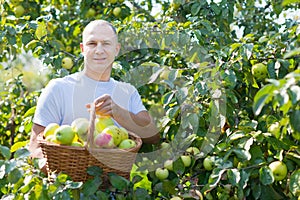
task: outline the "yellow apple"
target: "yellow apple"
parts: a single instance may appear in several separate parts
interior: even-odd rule
[[[82,141],[87,141],[87,136],[89,125],[89,120],[85,118],[78,118],[74,120],[71,124],[72,129],[77,133],[78,138]]]
[[[129,138],[129,136],[128,132],[125,128],[121,127],[120,127],[121,141],[122,141]]]
[[[59,128],[59,124],[55,123],[51,123],[49,124],[48,124],[44,130],[44,134],[43,132],[45,138],[49,136],[50,135],[54,135],[56,129]]]
[[[101,132],[104,133],[110,134],[113,138],[115,146],[118,146],[120,144],[121,140],[121,135],[119,127],[118,127],[115,125],[111,125],[107,127]]]
[[[113,9],[113,12],[114,16],[118,17],[119,16],[120,16],[122,9],[119,7],[117,7]]]
[[[111,117],[97,116],[95,120],[95,127],[97,132],[100,133],[107,127],[111,125],[114,125],[114,122]]]
[[[23,6],[21,5],[19,5],[14,8],[14,12],[16,16],[16,17],[20,17],[24,14],[25,10]]]
[[[73,65],[73,61],[70,57],[66,57],[62,59],[62,67],[66,69],[71,69]]]
[[[273,174],[275,180],[278,181],[283,180],[287,175],[287,167],[285,163],[281,161],[275,161],[269,164],[269,168],[270,168]]]

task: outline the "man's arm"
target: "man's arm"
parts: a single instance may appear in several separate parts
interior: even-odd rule
[[[41,149],[38,144],[37,140],[37,136],[43,131],[44,131],[45,127],[34,123],[33,124],[31,132],[29,147],[29,151],[31,152],[31,157],[36,158],[41,158],[43,157]]]

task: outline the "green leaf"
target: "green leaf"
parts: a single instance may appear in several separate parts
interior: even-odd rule
[[[102,179],[101,181],[100,177],[95,177],[94,179],[90,179],[85,182],[84,183],[82,189],[83,194],[87,196],[94,194],[97,190],[98,192],[99,187],[102,183]]]
[[[227,171],[228,179],[229,183],[233,186],[237,186],[241,178],[240,176],[240,172],[236,169],[230,169]]]
[[[1,153],[7,161],[9,159],[11,158],[11,153],[9,148],[5,146],[0,145],[0,149]]]
[[[29,116],[33,116],[35,112],[36,108],[36,106],[34,106],[32,107],[26,111],[26,112],[23,117],[24,118],[25,118]]]
[[[181,159],[177,159],[174,163],[173,161],[173,171],[177,174],[183,175],[182,174],[184,173],[185,169],[184,165]]]
[[[208,182],[209,186],[212,188],[216,187],[219,182],[221,179],[222,175],[226,170],[227,169],[214,168],[211,175],[210,176]]]
[[[35,33],[36,36],[39,40],[46,35],[47,35],[46,25],[44,21],[40,22],[38,22],[38,26]]]
[[[263,185],[268,185],[273,183],[274,181],[274,177],[272,172],[270,168],[266,166],[265,166],[261,168],[260,168],[259,172],[259,176],[260,180]]]
[[[103,171],[100,167],[96,166],[91,166],[87,168],[87,173],[90,175],[95,177],[98,176],[100,177],[103,173]]]
[[[253,109],[255,115],[259,115],[264,105],[272,98],[274,89],[275,89],[273,85],[269,84],[267,85],[266,85],[257,92],[254,98]]]
[[[247,151],[244,149],[233,149],[233,151],[239,159],[244,160],[242,161],[249,160],[251,159],[251,153],[250,155],[249,151]]]
[[[23,174],[18,168],[15,168],[15,169],[11,171],[8,175],[7,179],[9,183],[13,184],[17,183],[20,178],[22,178]]]
[[[28,157],[30,154],[29,150],[26,148],[20,148],[18,149],[17,149],[14,155],[14,158],[19,158],[20,159],[21,158]]]
[[[284,56],[284,60],[285,59],[296,56],[296,55],[300,55],[300,48],[296,48],[298,49],[295,49],[286,53]],[[282,2],[284,3],[283,4],[288,1],[286,0]],[[288,0],[290,1],[292,0]],[[299,3],[299,0],[298,1]]]
[[[28,139],[27,141],[23,141],[14,143],[11,147],[10,151],[13,152],[14,152],[21,148],[25,146],[29,143]]]
[[[132,199],[137,200],[149,200],[151,199],[147,190],[143,188],[137,188],[134,192],[134,198]]]
[[[292,127],[294,131],[299,132],[300,132],[300,125],[299,121],[300,117],[300,110],[295,110],[291,112],[289,118],[291,126]]]
[[[125,178],[114,173],[108,173],[108,175],[110,182],[114,188],[119,189],[117,190],[122,190],[128,187],[130,182],[130,181]]]
[[[193,15],[197,15],[199,12],[201,8],[200,4],[198,3],[194,3],[191,8],[191,14]]]
[[[300,99],[300,87],[296,85],[292,85],[289,89],[288,87],[288,92],[293,105],[295,105]]]
[[[289,188],[291,192],[294,196],[300,196],[300,169],[299,169],[295,171],[291,174],[289,186]]]

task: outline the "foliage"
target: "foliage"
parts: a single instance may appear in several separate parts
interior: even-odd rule
[[[280,1],[270,0],[262,2],[253,0],[239,1],[220,0],[222,1],[175,0],[171,2],[156,0],[156,4],[161,5],[161,15],[154,16],[151,11],[155,6],[154,1],[147,0],[137,3],[133,1],[112,0],[106,1],[12,0],[1,1],[0,52],[0,62],[12,63],[23,51],[28,52],[40,60],[50,70],[49,78],[61,77],[82,70],[82,59],[79,46],[83,27],[91,20],[100,18],[111,21],[117,28],[122,49],[114,64],[113,75],[116,79],[129,82],[137,87],[145,105],[153,116],[160,130],[162,141],[170,145],[166,150],[160,145],[143,145],[130,181],[114,175],[110,177],[112,187],[105,191],[101,191],[100,169],[89,169],[96,177],[84,183],[72,182],[66,174],[54,175],[52,183],[48,181],[38,167],[41,160],[29,160],[27,151],[23,148],[28,142],[34,108],[40,91],[29,92],[22,81],[22,75],[14,77],[6,82],[1,93],[0,129],[2,157],[0,175],[1,198],[30,199],[68,198],[97,199],[169,199],[173,196],[190,199],[296,199],[299,194],[299,141],[300,135],[299,118],[300,113],[299,42],[300,25],[298,19],[287,19],[281,24],[276,19],[284,13],[299,7],[299,2],[286,0]],[[287,164],[288,174],[284,180],[276,182],[268,165],[275,160],[280,160]],[[155,169],[162,166],[166,159],[173,159],[173,169],[166,180],[159,180],[155,175]],[[258,63],[266,64],[268,71],[268,78],[264,80],[257,80],[251,72],[252,66]],[[61,61],[67,56],[73,58],[74,64],[70,70],[62,68]],[[180,158],[182,154],[192,157],[192,164],[186,168]],[[203,162],[205,158],[210,158],[213,162],[212,170],[205,169]],[[190,146],[198,147],[201,153],[194,155],[185,150]],[[20,5],[24,8],[24,13],[19,13],[14,9]],[[121,15],[115,15],[113,11],[117,7],[121,8]],[[14,66],[9,64],[7,69],[0,65],[0,70],[8,70]]]

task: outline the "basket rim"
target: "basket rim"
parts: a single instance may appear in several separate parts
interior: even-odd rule
[[[91,151],[89,150],[96,151],[102,151],[106,152],[110,151],[129,152],[136,152],[140,149],[142,145],[142,141],[140,137],[136,134],[130,131],[128,131],[129,136],[132,136],[134,141],[136,142],[136,146],[126,149],[121,149],[117,147],[111,148],[90,147],[86,146],[82,147],[75,146],[60,144],[56,143],[45,140],[43,133],[42,131],[38,136],[37,140],[40,145],[48,146],[66,149],[79,150],[84,150]]]

